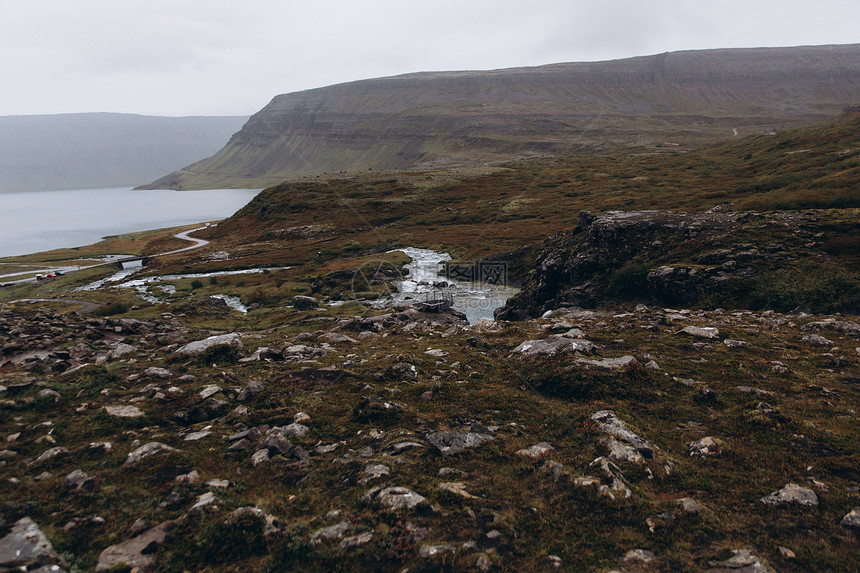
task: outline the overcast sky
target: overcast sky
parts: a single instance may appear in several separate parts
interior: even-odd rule
[[[489,69],[575,61],[596,61],[687,49],[860,43],[860,0],[537,0],[211,0],[0,0],[0,115],[103,111],[161,115],[248,115],[260,110],[274,95],[354,80],[419,71]]]

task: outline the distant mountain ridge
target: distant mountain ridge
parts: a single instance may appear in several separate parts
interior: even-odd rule
[[[155,182],[153,186],[184,188],[246,186],[250,180],[262,185],[325,172],[422,167],[541,154],[565,153],[586,146],[698,141],[798,125],[836,115],[847,105],[860,102],[860,44],[833,46],[686,51],[595,63],[570,63],[489,71],[429,72],[353,82],[278,96],[251,118],[220,152]]]
[[[215,152],[248,120],[243,116],[215,117],[164,117],[106,113],[83,113],[77,114],[15,116],[0,116],[0,192],[129,186],[139,185]]]

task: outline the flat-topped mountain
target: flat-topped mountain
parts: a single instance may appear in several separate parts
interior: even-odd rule
[[[688,51],[594,63],[570,63],[490,71],[432,72],[360,81],[277,96],[250,120],[219,153],[156,181],[154,187],[195,188],[217,186],[263,186],[292,178],[329,172],[437,166],[542,154],[558,154],[610,144],[681,144],[796,125],[836,115],[847,105],[860,101],[860,44],[835,46]]]
[[[68,114],[0,117],[0,192],[108,187],[138,185],[217,151],[245,121],[248,117],[162,117],[106,113]]]

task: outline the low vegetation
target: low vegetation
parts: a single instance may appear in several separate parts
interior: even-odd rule
[[[94,267],[44,283],[0,288],[0,481],[4,485],[0,540],[29,517],[54,547],[32,569],[54,562],[67,570],[250,571],[456,571],[591,570],[716,571],[747,566],[771,571],[854,570],[860,532],[850,517],[860,505],[858,253],[858,117],[849,115],[827,125],[683,153],[671,148],[527,160],[469,171],[387,173],[325,181],[284,183],[265,191],[233,217],[200,234],[214,242],[198,250],[157,258],[140,275],[180,275],[148,286],[149,301],[129,287],[73,291],[116,270]],[[370,300],[394,288],[408,257],[395,249],[410,246],[441,249],[463,262],[485,257],[506,262],[532,314],[469,325],[456,313],[372,307]],[[740,273],[688,300],[654,282],[660,268]],[[596,223],[612,220],[611,210],[644,211],[675,226],[647,226],[636,236]],[[248,312],[234,310],[212,295],[237,296]],[[596,254],[588,276],[566,272],[586,268],[578,255]],[[99,310],[84,314],[73,300],[98,302]]]

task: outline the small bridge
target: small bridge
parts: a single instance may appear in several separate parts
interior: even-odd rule
[[[120,259],[116,261],[116,265],[121,269],[126,269],[138,267],[146,266],[150,263],[151,259],[148,255],[142,255],[144,256],[130,257]]]

